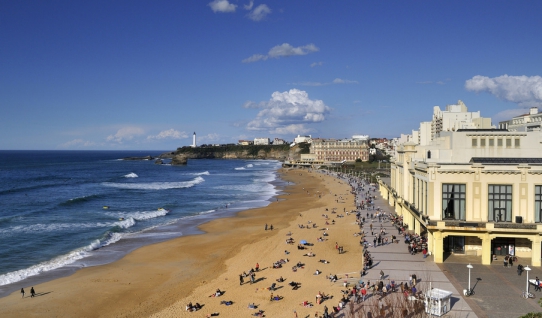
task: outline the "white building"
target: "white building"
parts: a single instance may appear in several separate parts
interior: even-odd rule
[[[305,136],[298,135],[298,136],[294,138],[294,142],[295,144],[304,142],[309,143],[313,142],[312,141],[312,139],[311,135]]]
[[[446,110],[441,110],[439,106],[434,106],[433,111],[433,118],[431,122],[431,140],[433,140],[439,136],[442,131],[455,131],[459,129],[483,129],[496,128],[491,125],[491,119],[481,117],[479,111],[475,112],[469,112],[465,104],[460,99],[457,104],[446,106]]]
[[[255,138],[254,141],[254,145],[269,145],[270,143],[270,139],[268,138]]]
[[[539,113],[538,107],[533,107],[529,109],[529,113],[514,117],[510,120],[499,122],[499,128],[504,129],[511,131],[540,131],[541,129],[542,117],[542,113]]]

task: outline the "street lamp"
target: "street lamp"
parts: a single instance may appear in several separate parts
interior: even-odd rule
[[[528,265],[524,267],[524,269],[526,272],[527,273],[526,278],[526,290],[528,296],[529,294],[529,271],[532,269],[528,267]]]
[[[471,269],[474,267],[469,263],[467,266],[467,267],[469,270],[469,272],[468,287],[467,294],[465,295],[470,296],[471,294]]]

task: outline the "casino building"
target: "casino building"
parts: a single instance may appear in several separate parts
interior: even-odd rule
[[[441,131],[424,145],[411,141],[398,145],[395,157],[391,164],[390,178],[379,180],[381,194],[402,218],[410,231],[427,236],[429,250],[437,263],[443,262],[446,253],[473,255],[480,256],[482,264],[489,265],[494,254],[500,260],[508,254],[531,259],[532,265],[541,267],[542,200],[542,133],[538,131],[509,131],[505,129],[469,128],[452,131]]]

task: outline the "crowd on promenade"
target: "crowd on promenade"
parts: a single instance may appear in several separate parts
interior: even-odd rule
[[[389,214],[375,205],[377,187],[361,179],[349,177],[339,174],[333,174],[339,181],[348,183],[351,193],[317,193],[318,199],[325,195],[331,195],[337,205],[341,204],[343,207],[325,207],[317,218],[312,214],[310,220],[300,215],[303,223],[297,223],[298,233],[287,232],[285,242],[283,237],[275,238],[287,244],[283,257],[266,266],[260,267],[258,255],[253,256],[253,266],[238,274],[240,285],[258,285],[256,292],[269,291],[269,303],[256,304],[252,302],[246,305],[254,317],[265,317],[266,313],[265,308],[276,302],[284,301],[284,296],[277,294],[278,289],[291,287],[299,296],[297,303],[302,307],[316,309],[313,317],[335,317],[347,308],[349,302],[361,306],[366,302],[375,300],[379,301],[391,294],[400,294],[409,299],[420,298],[420,292],[417,288],[418,279],[414,273],[406,281],[390,277],[380,270],[378,279],[366,280],[365,276],[371,271],[378,271],[378,260],[371,255],[371,251],[404,241],[409,252],[413,254],[421,253],[426,257],[427,247],[424,238],[408,232],[408,227],[399,216]],[[326,264],[340,261],[340,257],[325,259],[314,252],[315,245],[322,244],[336,250],[337,255],[345,253],[344,246],[333,238],[335,233],[342,230],[343,221],[355,222],[357,229],[352,236],[355,241],[359,240],[359,245],[362,249],[364,263],[362,269],[347,273],[331,273],[324,275]],[[300,279],[286,279],[282,277],[295,276],[300,271],[305,271],[309,268],[315,268],[313,275],[322,277],[322,288],[316,295],[313,303],[303,290],[304,281]],[[217,288],[217,292],[208,297],[221,297],[221,304],[227,306],[236,305],[233,301],[225,298],[227,293]],[[198,311],[203,307],[198,302],[196,307],[190,303],[186,307],[186,311]],[[261,226],[263,231],[271,231],[280,230],[266,224]],[[308,234],[315,237],[314,242],[301,239]],[[351,200],[351,209],[344,208],[346,200]],[[293,308],[293,317],[298,317],[298,309]],[[398,233],[390,233],[390,227],[395,227]],[[335,244],[324,244],[332,238]],[[219,313],[208,313],[208,318]],[[319,173],[331,174],[332,173],[319,171]],[[324,284],[325,280],[332,284]]]

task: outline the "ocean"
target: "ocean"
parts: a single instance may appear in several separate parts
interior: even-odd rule
[[[276,173],[282,163],[272,160],[190,160],[186,166],[159,165],[150,160],[130,161],[121,158],[135,156],[156,156],[164,152],[154,151],[0,151],[0,252],[0,297],[5,296],[15,290],[69,274],[80,268],[108,263],[141,246],[185,235],[198,234],[196,226],[211,219],[230,216],[239,211],[268,205],[272,197],[276,196],[281,186]]]

